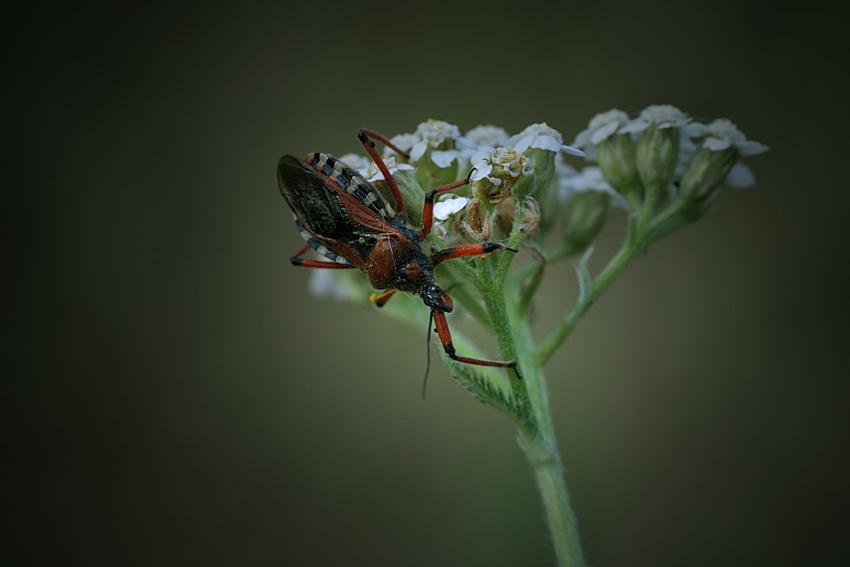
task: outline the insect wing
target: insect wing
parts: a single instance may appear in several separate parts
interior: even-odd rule
[[[340,163],[323,154],[318,154],[327,158],[317,162],[334,171],[342,172],[345,189],[338,184],[339,175],[328,176],[321,173],[303,161],[290,155],[284,156],[279,160],[277,172],[280,190],[296,216],[296,224],[304,240],[320,254],[333,261],[350,264],[365,270],[367,261],[380,235],[391,229],[384,218],[378,211],[385,211],[381,199],[364,179],[345,166],[333,166]]]
[[[279,161],[277,173],[280,191],[299,220],[312,232],[323,237],[343,241],[353,236],[350,217],[339,196],[315,171],[302,161],[290,155],[285,155]]]

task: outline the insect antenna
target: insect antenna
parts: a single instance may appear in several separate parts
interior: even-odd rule
[[[430,350],[432,327],[434,319],[434,310],[432,309],[429,316],[428,332],[427,336],[426,347],[427,359],[426,370],[423,382],[422,393],[422,400],[425,400],[426,389],[428,377],[430,369]]]

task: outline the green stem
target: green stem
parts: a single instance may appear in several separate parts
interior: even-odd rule
[[[636,241],[630,238],[621,249],[594,281],[590,290],[584,297],[580,297],[567,314],[558,324],[542,344],[539,353],[542,364],[546,364],[557,349],[571,333],[581,318],[597,299],[617,278],[634,259],[643,252],[642,248],[636,245]]]
[[[650,245],[667,234],[690,223],[693,219],[683,214],[684,204],[676,203],[644,225],[632,226],[627,241],[594,281],[588,293],[582,294],[567,314],[545,340],[540,348],[539,355],[544,366],[559,347],[571,333],[582,317],[598,298],[622,273],[635,259],[644,254]]]
[[[451,288],[450,295],[457,302],[459,302],[483,327],[488,328],[491,324],[488,314],[484,306],[475,293],[471,290],[469,285],[464,283],[465,279],[456,277],[453,267],[445,266],[444,268],[450,275],[449,281],[451,282],[446,289]]]
[[[476,283],[480,291],[492,323],[492,328],[495,334],[504,360],[518,360],[516,347],[511,322],[509,318],[505,301],[504,284],[504,276],[499,277],[500,271],[491,263],[487,263],[481,267]],[[509,374],[512,388],[516,397],[522,402],[527,400],[527,394],[525,384],[518,377],[517,373],[510,370]]]
[[[533,472],[542,500],[556,556],[561,567],[583,567],[585,563],[575,515],[572,509],[560,459],[554,439],[550,443],[540,436],[532,437],[521,435],[520,441]]]
[[[513,338],[519,364],[523,371],[522,383],[536,424],[535,430],[520,428],[519,440],[531,468],[540,493],[554,549],[561,567],[581,567],[585,565],[575,514],[572,509],[554,430],[546,379],[541,359],[536,354],[536,350],[527,316],[527,306],[518,301],[514,302],[509,301],[510,314],[515,323]],[[515,293],[508,297],[518,297]]]

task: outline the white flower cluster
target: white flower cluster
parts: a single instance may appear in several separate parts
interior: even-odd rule
[[[695,121],[679,109],[670,105],[653,105],[644,109],[636,119],[630,119],[627,113],[617,109],[598,114],[591,119],[587,128],[577,135],[572,145],[585,151],[588,160],[596,161],[596,147],[605,140],[616,134],[628,134],[635,140],[645,131],[651,128],[657,129],[676,128],[680,133],[679,163],[676,172],[677,176],[681,176],[694,153],[700,146],[717,152],[734,146],[741,156],[757,155],[768,150],[767,146],[758,142],[747,140],[746,136],[732,123],[726,119],[719,119],[707,124]],[[755,178],[747,166],[739,162],[732,169],[726,181],[729,186],[746,187],[754,184]]]
[[[534,174],[534,162],[525,155],[529,150],[541,150],[574,155],[585,155],[580,149],[564,145],[562,134],[544,123],[532,124],[519,133],[512,136],[503,128],[492,125],[479,125],[462,135],[458,127],[446,122],[432,119],[418,125],[413,133],[400,134],[390,138],[390,142],[403,151],[409,153],[408,163],[400,162],[395,151],[385,146],[382,155],[391,174],[404,170],[414,170],[413,165],[429,155],[430,163],[439,168],[447,168],[456,162],[476,168],[470,180],[474,181],[486,178],[497,187],[503,180],[491,174],[495,165],[501,174],[506,174],[515,179],[522,175]],[[356,154],[347,154],[340,159],[358,171],[370,181],[382,180],[383,176],[372,161]],[[447,195],[435,203],[434,215],[437,220],[444,220],[459,211],[468,203],[467,199]]]
[[[521,175],[530,175],[534,173],[534,169],[532,161],[512,147],[497,147],[488,152],[478,152],[471,157],[471,165],[476,169],[470,177],[470,181],[477,181],[486,178],[495,186],[499,186],[502,182],[502,178],[490,176],[495,166],[515,180]]]

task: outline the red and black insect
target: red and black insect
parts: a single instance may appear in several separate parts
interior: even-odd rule
[[[445,315],[453,310],[452,300],[435,282],[434,267],[445,260],[483,254],[498,250],[516,251],[498,243],[478,243],[459,245],[427,255],[422,251],[422,242],[432,229],[434,200],[436,195],[470,183],[466,179],[432,190],[426,194],[421,229],[417,230],[407,224],[404,213],[404,202],[398,187],[370,137],[380,141],[402,155],[406,155],[382,136],[370,131],[360,130],[358,137],[386,180],[396,202],[395,215],[389,212],[379,194],[360,174],[328,154],[312,153],[302,160],[288,154],[279,159],[277,174],[280,190],[293,211],[298,229],[307,243],[290,259],[293,265],[314,268],[339,269],[359,269],[366,273],[375,289],[388,290],[377,299],[377,306],[383,306],[398,289],[418,295],[430,309],[438,336],[447,354],[455,361],[475,365],[516,369],[516,361],[490,361],[456,355]],[[328,260],[310,260],[301,258],[311,247]]]

